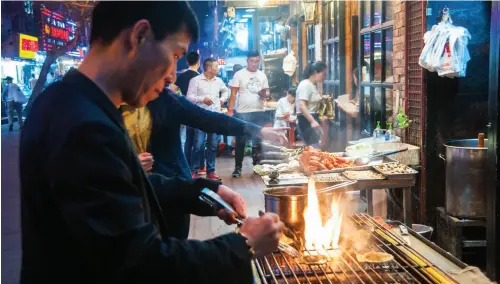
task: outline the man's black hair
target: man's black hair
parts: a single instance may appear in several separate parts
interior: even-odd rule
[[[212,58],[208,58],[204,60],[203,67],[204,71],[206,71],[211,67],[212,67],[213,62],[216,62],[216,60]]]
[[[233,73],[235,73],[240,70],[244,68],[243,67],[241,64],[235,64],[233,67]]]
[[[200,60],[200,56],[197,52],[193,51],[191,52],[189,52],[186,56],[187,64],[190,66],[196,65],[199,61]]]
[[[191,35],[193,41],[197,41],[199,36],[199,27],[197,18],[187,1],[100,1],[94,8],[92,14],[91,43],[95,42],[99,40],[104,44],[109,44],[125,29],[132,27],[138,21],[143,19],[148,20],[151,25],[154,36],[157,41],[162,41],[167,35],[179,32],[183,27],[187,33]]]
[[[247,58],[260,57],[260,54],[258,50],[249,50],[247,56]]]
[[[325,71],[327,68],[326,64],[320,61],[316,61],[314,62],[312,61],[308,63],[303,73],[303,75],[304,79],[308,79],[311,76],[318,73]]]
[[[294,87],[292,87],[288,89],[287,94],[289,94],[294,97],[296,97],[296,88]]]

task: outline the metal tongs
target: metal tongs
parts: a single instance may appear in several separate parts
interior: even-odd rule
[[[357,181],[355,180],[350,180],[352,181],[341,182],[343,183],[336,184],[332,186],[317,190],[317,194],[329,193],[330,192],[335,191],[338,189],[348,187],[357,183]]]
[[[218,194],[206,188],[201,191],[199,199],[209,205],[216,210],[218,210],[222,208],[233,214],[237,223],[237,226],[241,226],[245,220],[245,219],[238,214],[235,209],[221,198]],[[299,252],[293,247],[283,242],[279,241],[278,248],[280,250],[295,258],[299,257]],[[259,211],[259,216],[262,216],[265,212]]]

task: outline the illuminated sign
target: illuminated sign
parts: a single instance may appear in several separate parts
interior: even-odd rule
[[[76,24],[70,20],[65,18],[60,14],[52,11],[42,6],[41,11],[41,19],[42,31],[41,46],[43,50],[51,50],[55,46],[63,46],[75,37],[76,29]]]
[[[31,36],[23,34],[19,34],[19,57],[21,58],[30,59],[34,59],[38,50],[38,38],[36,37]]]

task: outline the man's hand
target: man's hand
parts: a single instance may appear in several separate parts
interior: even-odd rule
[[[234,191],[228,187],[223,185],[220,185],[217,192],[220,197],[226,202],[233,207],[240,217],[246,218],[246,207],[245,202],[242,196]],[[223,209],[222,209],[217,212],[217,216],[222,220],[226,222],[227,225],[235,224],[236,220],[234,215]]]
[[[229,109],[228,107],[227,115],[233,117],[234,115],[234,110],[233,109]]]
[[[258,218],[247,218],[240,229],[240,233],[247,238],[248,242],[254,250],[254,257],[257,258],[262,257],[276,251],[282,233],[285,227],[283,222],[279,221],[279,216],[273,213],[267,213]]]
[[[260,133],[260,137],[264,140],[268,141],[274,144],[281,145],[285,145],[288,141],[284,134],[273,129],[264,127],[261,131]]]
[[[204,97],[203,102],[204,103],[207,105],[212,105],[213,103],[213,101],[207,96],[208,97]]]
[[[269,97],[270,95],[267,91],[267,89],[262,89],[262,90],[258,92],[258,94],[261,98],[265,99]]]
[[[290,117],[290,113],[288,112],[286,113],[285,113],[283,117],[284,119],[284,120],[288,121]]]
[[[147,172],[151,171],[153,166],[154,161],[153,157],[150,153],[146,152],[144,152],[140,154],[139,153],[138,157],[140,161],[142,168]]]

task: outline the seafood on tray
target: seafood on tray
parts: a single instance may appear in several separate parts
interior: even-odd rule
[[[285,173],[292,172],[298,169],[299,169],[299,162],[295,160],[292,160],[292,161],[275,165],[269,164],[256,165],[253,167],[253,171],[257,174],[263,176],[268,175],[272,172],[276,171],[280,173]]]
[[[346,168],[352,166],[353,162],[341,157],[325,152],[316,149],[308,145],[299,157],[300,164],[304,170],[310,172],[315,171],[330,170],[338,168]]]

